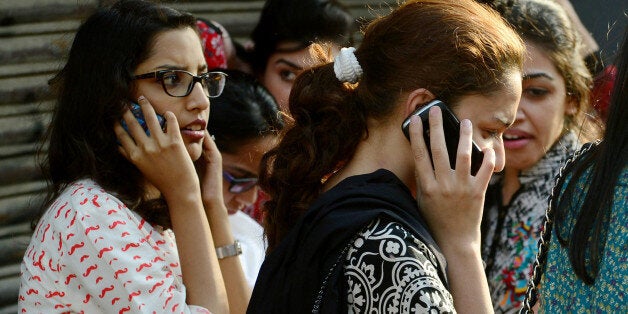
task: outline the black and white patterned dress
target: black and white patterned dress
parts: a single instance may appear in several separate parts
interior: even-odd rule
[[[411,234],[400,223],[384,219],[378,218],[359,233],[353,240],[344,261],[344,276],[346,281],[347,293],[348,313],[455,313],[452,296],[439,278],[436,266],[438,262],[436,258],[426,245]]]
[[[267,255],[258,276],[247,310],[248,314],[287,313],[454,313],[453,300],[447,289],[446,260],[430,233],[426,223],[420,215],[416,200],[405,184],[393,173],[386,169],[380,169],[371,173],[353,176],[345,179],[319,197],[301,217],[277,247]]]

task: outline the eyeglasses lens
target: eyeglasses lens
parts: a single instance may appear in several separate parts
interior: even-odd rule
[[[236,194],[243,193],[251,189],[257,184],[257,180],[253,181],[252,181],[237,183],[233,183],[230,187],[229,191],[232,193]]]
[[[207,95],[212,98],[220,96],[225,86],[226,78],[224,74],[220,72],[209,72],[204,78],[204,88]]]
[[[223,171],[223,177],[228,181],[230,185],[229,190],[232,193],[237,194],[246,192],[252,188],[257,185],[258,178],[254,177],[244,178],[236,178],[227,171]]]
[[[167,93],[171,96],[178,97],[182,97],[187,95],[191,85],[193,84],[193,76],[186,72],[180,71],[170,71],[164,73],[162,79],[163,85]]]
[[[190,94],[193,89],[196,82],[200,82],[203,89],[206,95],[211,98],[218,97],[223,91],[226,79],[226,74],[219,72],[209,72],[199,77],[193,76],[192,74],[185,71],[168,71],[163,74],[162,79],[163,85],[166,91],[170,96],[179,97],[184,97]]]

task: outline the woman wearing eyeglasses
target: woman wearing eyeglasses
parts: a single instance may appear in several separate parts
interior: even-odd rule
[[[274,99],[270,93],[250,75],[237,71],[226,71],[229,78],[220,97],[212,100],[211,114],[209,119],[208,130],[215,138],[215,142],[222,155],[223,173],[223,196],[229,215],[230,223],[234,237],[239,241],[242,249],[242,254],[240,258],[249,285],[253,287],[258,273],[265,256],[266,245],[263,239],[263,228],[259,223],[241,210],[255,203],[259,194],[257,183],[259,174],[259,165],[263,154],[275,145],[279,137],[278,133],[284,128],[284,122]]]
[[[209,113],[209,98],[220,96],[226,77],[224,73],[208,72],[193,16],[142,0],[124,0],[97,11],[79,27],[63,70],[51,81],[57,100],[47,138],[48,150],[43,161],[44,174],[50,182],[46,201],[21,267],[22,276],[18,306],[21,311],[45,313],[62,312],[122,312],[243,313],[250,295],[239,260],[233,252],[235,241],[231,233],[223,200],[221,156],[206,130]],[[138,103],[143,116],[136,120],[129,109],[132,102]],[[161,127],[157,115],[162,115],[166,122]]]

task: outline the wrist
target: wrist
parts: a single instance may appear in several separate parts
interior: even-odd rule
[[[479,244],[472,243],[468,243],[464,244],[459,242],[457,243],[446,244],[440,247],[447,260],[469,260],[467,261],[476,260],[482,263],[481,254],[481,249]]]
[[[202,203],[200,191],[187,191],[183,192],[175,193],[177,192],[164,193],[162,192],[163,197],[169,205],[170,208],[172,208],[171,204],[177,204],[179,208],[184,206],[193,207],[199,207]]]
[[[242,250],[240,242],[236,240],[232,243],[227,245],[216,247],[216,254],[218,259],[221,260],[230,257],[237,256],[242,254]]]

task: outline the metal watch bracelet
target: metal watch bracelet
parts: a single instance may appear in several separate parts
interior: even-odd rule
[[[242,250],[240,242],[237,240],[235,240],[234,243],[216,248],[216,254],[218,259],[223,259],[229,257],[236,256],[242,254]]]

